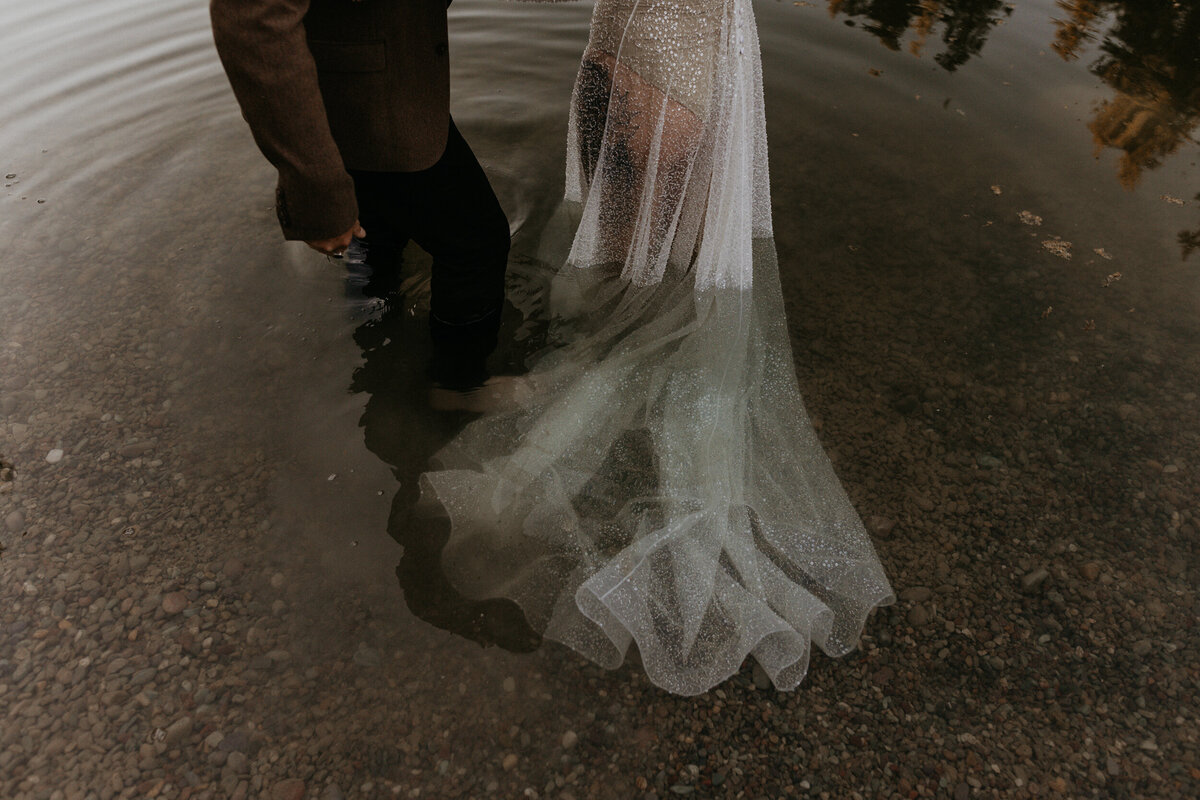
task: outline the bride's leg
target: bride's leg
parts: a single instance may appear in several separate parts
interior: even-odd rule
[[[703,121],[696,113],[603,50],[591,49],[585,53],[575,98],[583,172],[592,190],[599,190],[601,207],[600,232],[605,238],[603,250],[617,260],[626,259],[635,230],[644,225],[651,225],[646,255],[655,254],[665,244],[686,185],[686,179],[703,127]]]

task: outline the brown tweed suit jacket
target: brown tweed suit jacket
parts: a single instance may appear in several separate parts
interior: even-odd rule
[[[349,230],[358,215],[352,180],[346,170],[416,171],[433,165],[444,150],[449,124],[449,83],[446,0],[211,0],[210,10],[217,49],[243,113],[262,152],[278,170],[277,211],[286,239],[308,240],[332,238]]]

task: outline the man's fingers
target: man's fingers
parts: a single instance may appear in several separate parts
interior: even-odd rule
[[[365,231],[357,220],[351,229],[337,237],[326,239],[305,241],[308,246],[320,253],[337,258],[341,258],[355,236],[365,238]]]

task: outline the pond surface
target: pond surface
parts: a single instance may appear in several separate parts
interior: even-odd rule
[[[690,700],[661,694],[633,664],[610,673],[527,635],[509,607],[464,601],[438,579],[436,542],[405,540],[414,476],[457,425],[424,407],[421,257],[416,257],[406,313],[382,321],[347,299],[340,267],[279,238],[272,208],[273,172],[254,148],[213,52],[205,3],[194,0],[0,0],[0,581],[0,795],[13,798],[210,797],[918,797],[1192,797],[1200,795],[1197,508],[1200,497],[1200,3],[931,1],[756,2],[763,47],[776,237],[801,388],[835,466],[871,532],[901,602],[869,620],[860,651],[838,662],[819,656],[798,692],[766,690],[749,666],[720,690]],[[562,192],[567,107],[591,7],[456,0],[451,9],[454,117],[486,167],[513,225],[517,254],[531,253]]]

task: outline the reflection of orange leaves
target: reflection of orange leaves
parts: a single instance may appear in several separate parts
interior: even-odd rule
[[[1078,52],[1082,45],[1095,37],[1099,12],[1098,5],[1090,0],[1058,0],[1057,7],[1067,13],[1067,19],[1055,19],[1055,38],[1052,48],[1065,60],[1075,60],[1078,56]]]
[[[939,17],[942,3],[937,0],[923,0],[921,13],[916,20],[910,23],[910,28],[913,32],[915,37],[909,46],[910,54],[919,57]]]
[[[1164,158],[1172,154],[1188,139],[1186,128],[1179,125],[1180,120],[1169,108],[1150,101],[1144,101],[1119,92],[1116,97],[1101,103],[1088,127],[1093,135],[1097,156],[1106,146],[1122,151],[1118,171],[1119,181],[1128,189],[1132,189],[1140,179],[1143,170],[1156,168]]]

